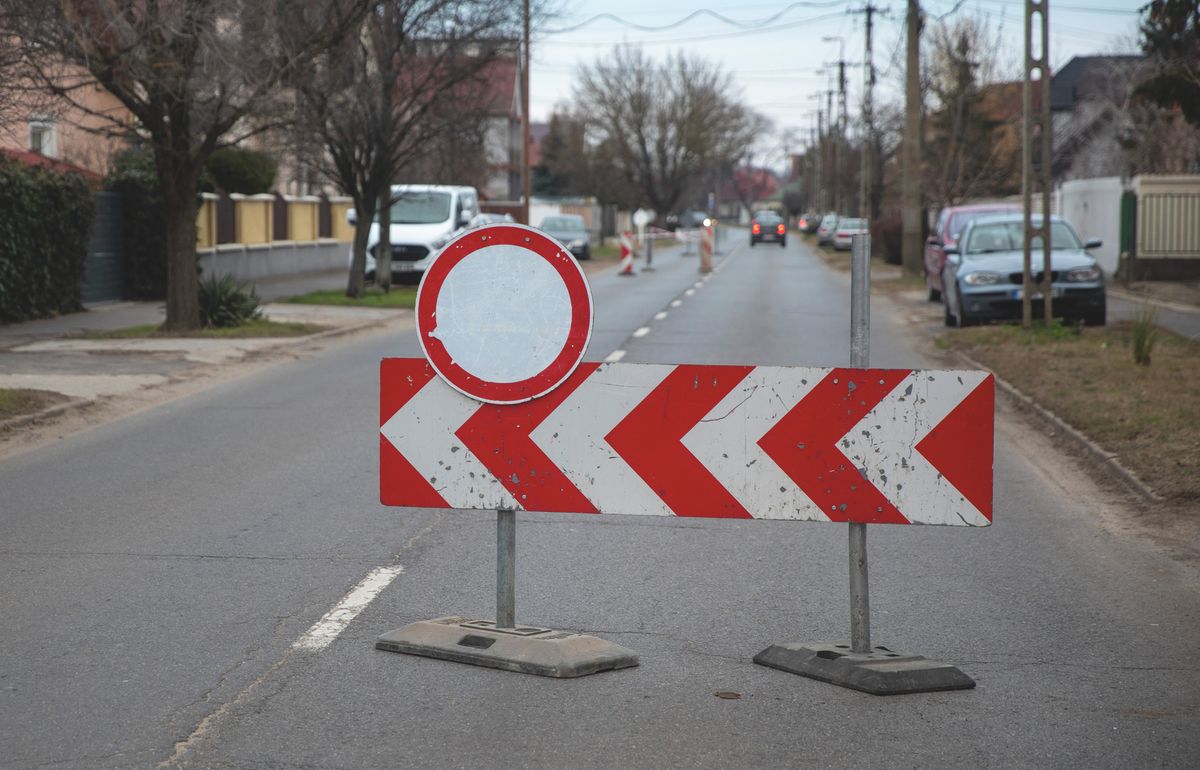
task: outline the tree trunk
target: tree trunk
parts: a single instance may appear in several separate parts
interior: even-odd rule
[[[374,219],[373,207],[369,205],[363,206],[356,200],[356,212],[357,218],[352,245],[352,257],[346,293],[347,297],[357,299],[365,295],[365,274],[366,252],[371,224]]]
[[[376,260],[376,274],[375,283],[385,294],[390,291],[392,274],[392,249],[390,236],[391,214],[391,190],[390,185],[385,185],[379,196],[379,238],[375,256]]]
[[[165,222],[167,255],[166,320],[162,329],[170,331],[186,331],[200,328],[199,297],[196,246],[196,221],[198,209],[195,179],[193,175],[177,172],[176,178],[164,177],[160,184]]]

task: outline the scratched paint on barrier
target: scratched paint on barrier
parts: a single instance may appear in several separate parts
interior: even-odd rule
[[[387,505],[491,510],[501,508],[562,512],[972,526],[988,526],[992,517],[993,379],[987,372],[965,371],[585,363],[548,395],[520,404],[480,404],[443,383],[424,359],[385,359],[381,365],[381,501]]]

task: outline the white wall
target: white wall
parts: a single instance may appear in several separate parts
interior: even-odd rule
[[[1098,238],[1104,242],[1101,247],[1089,251],[1107,274],[1112,275],[1118,268],[1120,236],[1120,203],[1124,188],[1119,177],[1069,180],[1063,183],[1058,190],[1058,214],[1072,224],[1083,240]]]

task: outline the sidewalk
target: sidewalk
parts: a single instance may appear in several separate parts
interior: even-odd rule
[[[129,339],[84,339],[82,334],[163,322],[166,314],[163,302],[131,302],[109,303],[89,307],[86,311],[59,317],[0,327],[0,388],[27,389],[61,394],[71,401],[37,414],[0,422],[0,430],[96,401],[187,381],[218,367],[241,362],[257,356],[291,349],[331,336],[342,335],[412,316],[411,311],[353,307],[282,304],[269,301],[318,290],[342,288],[347,277],[344,269],[293,276],[256,283],[256,292],[264,300],[263,313],[270,320],[308,323],[324,327],[320,333],[301,337],[228,339],[173,337]]]

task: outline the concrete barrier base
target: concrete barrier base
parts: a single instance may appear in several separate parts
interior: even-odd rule
[[[820,643],[788,643],[771,646],[754,657],[755,663],[833,684],[877,695],[906,694],[975,688],[975,682],[956,667],[948,664],[927,660],[923,656],[893,651],[876,645],[870,653],[852,653],[848,644]]]
[[[376,649],[422,656],[523,673],[559,678],[570,678],[639,665],[637,654],[626,648],[595,637],[571,632],[519,625],[512,629],[497,629],[493,622],[453,616],[416,622],[382,635],[376,642]]]

